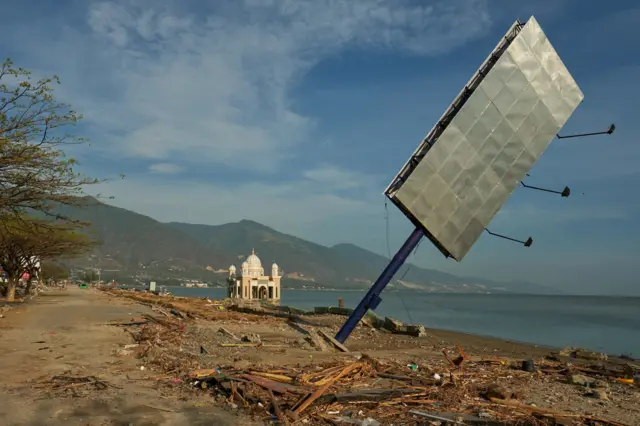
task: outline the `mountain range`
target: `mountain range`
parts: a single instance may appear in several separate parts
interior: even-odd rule
[[[146,216],[87,197],[83,208],[63,206],[57,209],[59,213],[91,224],[88,231],[102,243],[95,253],[74,261],[72,266],[84,268],[100,268],[104,280],[111,276],[121,282],[138,277],[159,280],[193,279],[222,283],[231,264],[238,267],[252,250],[261,258],[265,271],[270,271],[272,263],[277,262],[284,277],[282,283],[283,287],[361,289],[369,287],[388,263],[387,258],[352,244],[340,244],[328,247],[285,234],[256,222],[247,220],[215,226],[182,223],[178,222],[162,223]],[[529,283],[516,282],[500,283],[484,279],[461,277],[435,270],[405,264],[391,285],[399,289],[408,289],[420,291],[469,293],[504,292],[544,294],[556,293],[553,289]]]

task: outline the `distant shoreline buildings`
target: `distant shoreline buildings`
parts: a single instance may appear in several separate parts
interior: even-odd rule
[[[228,298],[251,300],[271,300],[275,301],[280,300],[281,294],[281,278],[278,265],[274,263],[271,268],[271,275],[265,275],[261,262],[253,249],[252,252],[242,264],[241,269],[238,275],[234,265],[229,266],[228,287]]]

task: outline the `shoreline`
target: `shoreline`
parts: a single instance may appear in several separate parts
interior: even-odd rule
[[[410,324],[416,326],[424,326],[428,333],[448,338],[472,342],[477,345],[488,342],[495,352],[497,347],[507,347],[512,348],[506,351],[498,349],[497,352],[509,354],[516,348],[518,352],[525,352],[541,354],[557,353],[568,347],[563,347],[552,345],[504,338],[497,336],[462,331],[454,329],[440,328],[434,328],[430,327],[426,324]],[[319,314],[312,311],[308,311],[294,306],[287,305],[282,308],[289,308],[300,312],[299,316],[312,318],[326,316],[326,314]],[[331,314],[336,320],[336,325],[341,326],[349,315],[339,315]],[[622,359],[621,354],[607,353],[602,353],[602,355],[616,359]],[[202,299],[201,297],[181,296],[173,295],[169,297],[192,299]],[[372,311],[375,316],[381,320],[385,318],[380,316]],[[587,348],[588,352],[599,353],[597,352]],[[632,358],[628,361],[638,361],[639,359]],[[309,291],[301,289],[300,291]]]
[[[430,330],[436,330],[444,332],[457,333],[478,338],[494,339],[520,345],[527,345],[549,351],[558,351],[572,345],[568,344],[557,345],[559,344],[546,343],[541,341],[521,340],[502,336],[494,334],[488,334],[477,332],[466,331],[459,328],[437,327],[439,326],[432,327],[426,322],[418,322],[412,325],[421,325]],[[638,357],[640,354],[633,351],[625,350],[619,351],[603,350],[593,345],[583,345],[584,348],[595,352],[603,352],[612,357],[625,357],[635,361],[640,360]],[[481,294],[469,293],[434,293],[437,295],[442,295],[478,296]],[[338,290],[291,289],[287,292],[296,291],[304,292],[307,291],[329,291],[333,292]],[[180,295],[179,297],[187,297],[197,299],[208,296],[202,295]],[[553,295],[527,295],[525,296],[548,297],[564,297],[564,295],[559,296]],[[304,311],[305,309],[290,305],[283,305],[297,310]],[[364,290],[348,290],[351,292],[360,292],[364,293]],[[523,296],[513,294],[505,295],[501,294],[498,296]],[[488,296],[495,296],[495,294],[487,295]],[[583,297],[591,297],[589,296],[580,296]],[[331,307],[337,308],[336,305]]]
[[[437,295],[481,296],[516,296],[539,297],[566,298],[599,298],[622,299],[640,299],[640,295],[610,294],[581,294],[559,293],[534,293],[512,292],[448,292],[432,291],[417,289],[401,289],[387,288],[384,293],[394,292],[405,293],[413,293]],[[282,290],[293,291],[353,292],[366,292],[368,288],[355,289],[353,288],[296,288],[282,287]],[[204,287],[186,287],[178,285],[162,285],[168,289],[176,288],[197,290],[208,289],[223,290],[228,287],[219,287],[212,286]],[[122,288],[143,289],[146,286],[121,285],[116,288],[124,287]]]
[[[426,419],[411,414],[411,410],[454,418],[461,416],[467,424],[548,424],[551,416],[570,416],[578,424],[640,425],[640,387],[615,382],[612,375],[624,374],[623,360],[593,361],[560,356],[553,360],[547,348],[440,330],[428,330],[427,336],[415,337],[390,333],[360,324],[341,350],[322,334],[333,335],[345,317],[324,314],[310,317],[258,315],[234,311],[228,304],[190,297],[161,297],[141,292],[70,288],[61,292],[49,292],[12,310],[0,321],[0,385],[5,404],[0,405],[0,424],[102,425],[107,424],[150,424],[184,426],[212,422],[223,425],[272,424],[276,418],[291,425],[331,425],[341,416],[361,421],[370,416],[382,425],[419,425]],[[315,392],[320,396],[301,408],[294,405],[303,395]],[[534,360],[538,372],[522,371],[522,360]],[[577,379],[603,387],[598,394]],[[619,423],[595,423],[594,418],[615,420]],[[322,381],[333,380],[333,386],[321,389]],[[343,378],[334,375],[345,370]]]

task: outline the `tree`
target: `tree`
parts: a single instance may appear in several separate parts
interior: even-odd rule
[[[11,60],[7,59],[0,67],[0,221],[16,222],[12,219],[24,217],[25,212],[34,211],[61,219],[72,220],[53,213],[53,208],[58,204],[78,206],[82,203],[83,188],[100,180],[83,176],[75,171],[77,164],[76,160],[67,157],[62,149],[66,145],[86,143],[85,139],[76,137],[63,131],[65,127],[74,126],[82,117],[68,106],[55,100],[52,86],[59,83],[58,77],[43,78],[36,81],[32,80],[31,73],[23,68],[16,68]]]
[[[5,223],[0,226],[0,265],[7,275],[7,300],[14,301],[17,285],[24,272],[34,276],[38,271],[40,263],[48,259],[54,259],[64,257],[73,257],[84,253],[90,250],[95,246],[96,242],[80,232],[77,226],[64,223],[57,223],[29,217],[21,217]]]
[[[40,277],[43,279],[60,280],[69,279],[69,269],[63,265],[51,259],[41,261],[40,268]]]

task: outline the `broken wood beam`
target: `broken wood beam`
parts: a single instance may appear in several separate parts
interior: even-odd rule
[[[288,320],[286,323],[292,328],[296,331],[306,336],[310,335],[309,334],[309,332],[305,329],[292,320]]]
[[[165,327],[170,328],[176,328],[180,327],[179,325],[172,322],[161,319],[147,314],[143,314],[142,317],[150,321],[150,322],[154,322]]]
[[[450,364],[451,366],[455,368],[456,366],[456,365],[451,359],[448,355],[446,351],[446,349],[442,349],[442,352],[445,358]]]
[[[255,376],[263,377],[272,380],[279,382],[284,383],[290,384],[294,382],[294,379],[291,377],[279,374],[277,374],[265,372],[249,371],[249,373]]]
[[[290,424],[289,423],[288,420],[282,411],[282,410],[272,390],[271,389],[267,389],[269,394],[274,412],[279,421],[286,425]]]
[[[357,402],[358,401],[377,402],[387,400],[394,398],[400,398],[412,396],[423,396],[424,392],[411,388],[393,388],[389,389],[367,389],[345,393],[337,394],[328,394],[318,398],[318,401],[324,404]]]
[[[156,311],[162,314],[167,317],[171,317],[171,315],[166,311],[158,306],[152,305],[150,305],[153,311]]]
[[[350,352],[349,349],[339,342],[332,336],[328,333],[323,330],[318,330],[319,333],[327,340],[331,343],[342,352]]]
[[[411,410],[413,411],[409,411],[410,414],[420,417],[438,421],[443,422],[446,424],[462,425],[463,426],[465,425],[465,423],[450,419],[450,418],[443,417],[427,413]]]
[[[312,404],[316,400],[322,396],[326,391],[342,377],[348,374],[352,371],[364,365],[362,361],[357,361],[347,366],[335,376],[314,392],[297,407],[293,412],[298,415]]]
[[[298,394],[306,392],[297,386],[278,382],[261,377],[255,376],[251,374],[243,374],[242,377],[266,389],[280,394],[291,393]]]
[[[234,333],[223,327],[220,327],[218,331],[220,333],[235,340],[240,341],[240,338],[234,334]]]

